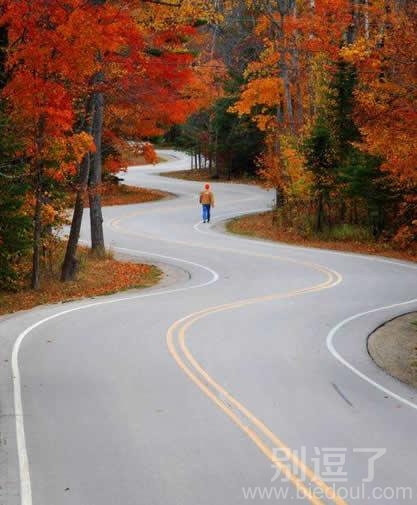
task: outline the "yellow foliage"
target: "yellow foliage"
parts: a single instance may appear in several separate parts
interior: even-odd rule
[[[201,21],[209,22],[213,23],[221,21],[221,17],[214,7],[212,3],[204,0],[181,0],[179,7],[173,7],[179,3],[173,0],[172,5],[159,5],[150,3],[138,2],[138,7],[135,12],[135,16],[138,23],[149,32],[166,30],[181,24],[186,25],[192,25],[196,22]]]
[[[346,61],[353,64],[366,60],[369,56],[369,49],[368,44],[365,38],[363,37],[357,39],[355,43],[341,48],[340,53],[341,57]]]
[[[247,84],[241,95],[239,100],[230,110],[240,115],[249,114],[251,113],[253,107],[261,105],[268,107],[276,107],[280,102],[283,92],[283,87],[281,79],[276,77],[255,78]]]
[[[287,197],[308,197],[312,184],[312,179],[310,174],[304,169],[305,163],[304,156],[297,148],[295,144],[296,140],[293,136],[279,135],[275,132],[267,134],[265,151],[259,160],[259,175],[264,179],[267,186],[277,188],[283,189]]]
[[[42,210],[42,221],[44,226],[52,225],[54,224],[58,214],[57,210],[51,205],[49,204],[44,204]]]

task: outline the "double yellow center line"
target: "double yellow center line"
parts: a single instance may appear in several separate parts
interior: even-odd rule
[[[168,349],[178,365],[183,371],[217,407],[223,411],[252,441],[262,452],[300,492],[302,496],[308,499],[313,505],[324,505],[322,500],[316,497],[313,488],[320,488],[325,496],[333,503],[340,505],[346,505],[346,502],[342,499],[311,469],[260,420],[209,375],[191,353],[186,343],[186,333],[197,322],[209,316],[223,312],[261,303],[286,299],[331,288],[339,284],[342,280],[341,274],[310,263],[310,267],[325,273],[327,278],[325,282],[314,286],[295,290],[281,294],[262,296],[211,307],[191,314],[175,322],[169,329],[166,336]],[[286,457],[287,461],[292,463],[292,469],[275,455],[278,448]],[[299,474],[307,476],[309,481],[304,481],[299,478]]]
[[[171,239],[165,239],[144,233],[140,233],[125,229],[120,225],[121,221],[145,213],[140,211],[111,221],[110,226],[126,235],[147,237],[164,242],[212,250],[216,250],[241,255],[271,259],[282,262],[291,263],[317,271],[325,276],[326,280],[319,284],[278,294],[256,297],[210,307],[193,313],[173,323],[167,332],[166,339],[169,351],[180,368],[201,391],[240,428],[261,451],[282,473],[296,488],[300,493],[314,505],[326,505],[313,490],[321,489],[321,496],[325,496],[327,501],[339,505],[347,505],[343,499],[310,468],[259,419],[210,376],[192,355],[186,344],[186,333],[195,323],[207,317],[223,312],[261,303],[283,300],[321,291],[335,287],[343,281],[342,276],[337,272],[316,264],[270,254],[265,254],[219,246]],[[277,448],[286,456],[287,464],[276,456]],[[308,479],[302,480],[298,475],[304,475]],[[289,463],[293,463],[291,469]]]

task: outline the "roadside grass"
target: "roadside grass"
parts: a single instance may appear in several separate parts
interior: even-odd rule
[[[106,182],[102,184],[100,191],[102,206],[107,206],[124,205],[146,203],[172,197],[169,193],[157,190],[142,188],[114,182]],[[70,209],[75,202],[75,195],[72,194],[68,196],[67,205]],[[89,205],[88,194],[86,194],[84,200],[84,207],[88,209]]]
[[[124,150],[126,151],[122,151],[124,158],[129,166],[142,166],[147,165],[150,163],[149,162],[145,160],[144,156],[140,154],[136,154],[129,150]],[[158,156],[156,164],[166,161],[167,161],[167,159],[163,157],[159,156]]]
[[[104,183],[102,191],[102,205],[105,206],[124,205],[131,204],[143,203],[160,200],[169,196],[169,193],[151,189],[141,188],[124,184]],[[86,205],[88,208],[88,199]]]
[[[0,315],[28,309],[39,305],[70,301],[86,297],[91,297],[110,294],[128,289],[149,287],[158,283],[162,273],[159,269],[153,266],[115,260],[111,251],[107,251],[104,259],[98,258],[87,249],[80,247],[78,252],[79,270],[76,280],[72,282],[61,283],[59,279],[61,266],[64,258],[66,243],[56,239],[48,240],[45,255],[42,262],[41,283],[41,289],[37,291],[30,290],[29,283],[31,267],[31,260],[29,256],[20,258],[19,269],[23,280],[17,287],[17,292],[0,291]],[[160,200],[171,196],[169,193],[111,182],[103,183],[101,196],[103,206],[135,204]],[[68,198],[69,208],[74,202],[74,196]],[[87,195],[85,202],[85,207],[89,207]]]
[[[207,169],[194,169],[192,170],[186,170],[170,172],[165,172],[159,175],[166,177],[191,181],[204,182],[211,181],[215,182],[234,183],[261,185],[261,181],[257,178],[254,177],[244,176],[230,178],[224,175],[220,175],[219,177],[212,177]]]
[[[346,242],[365,243],[369,243],[373,241],[373,237],[369,229],[363,227],[358,225],[346,224],[342,224],[332,228],[326,233],[317,236],[322,240],[326,240]]]
[[[290,228],[285,229],[273,222],[273,212],[265,212],[263,213],[246,216],[234,219],[226,223],[226,229],[230,232],[250,237],[259,238],[307,247],[357,253],[392,257],[397,259],[417,262],[417,253],[414,251],[395,250],[390,244],[373,240],[371,233],[362,227],[350,225],[346,225],[335,227],[327,233],[319,234],[309,234],[307,237],[303,236],[295,230]]]
[[[127,262],[121,262],[114,259],[110,250],[104,259],[99,259],[86,248],[80,248],[78,253],[79,269],[76,281],[62,283],[59,279],[60,270],[64,256],[66,243],[59,242],[53,252],[52,257],[44,258],[42,266],[41,289],[37,291],[30,290],[28,280],[21,290],[14,292],[8,292],[0,291],[0,314],[5,314],[32,308],[39,305],[70,301],[84,298],[110,294],[128,289],[149,287],[155,285],[160,280],[162,273],[156,266]],[[29,273],[30,269],[30,258],[28,257],[23,260],[21,267]]]
[[[104,259],[95,257],[87,248],[79,248],[78,254],[79,268],[76,280],[71,282],[61,283],[59,279],[61,266],[64,258],[66,243],[55,240],[48,244],[48,251],[42,261],[41,284],[41,289],[36,291],[30,289],[29,282],[31,267],[31,260],[29,256],[20,258],[19,270],[22,274],[23,280],[17,287],[17,291],[0,291],[0,315],[11,313],[21,310],[27,310],[39,305],[71,301],[83,298],[105,295],[129,289],[150,287],[158,283],[161,277],[162,273],[157,267],[129,262],[121,262],[114,259],[111,250],[107,252]],[[157,201],[171,196],[169,193],[151,189],[137,187],[110,181],[102,184],[101,195],[102,205],[107,206],[136,204]],[[131,155],[128,161],[130,165],[144,165],[148,164],[142,155]],[[75,197],[71,195],[67,199],[68,208],[73,205]],[[164,157],[159,157],[158,162],[165,161]],[[84,205],[89,206],[87,195]]]

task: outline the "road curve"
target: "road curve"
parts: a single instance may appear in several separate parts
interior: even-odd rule
[[[151,203],[104,209],[106,242],[117,253],[148,260],[169,269],[171,280],[157,287],[62,305],[47,306],[0,319],[1,354],[0,359],[0,505],[240,505],[244,503],[383,504],[417,503],[417,484],[415,480],[417,392],[391,378],[375,366],[366,351],[366,336],[385,320],[417,308],[416,267],[408,262],[276,244],[226,235],[217,224],[229,217],[270,208],[273,194],[254,186],[213,183],[217,203],[211,224],[200,223],[198,196],[202,184],[161,177],[159,172],[187,168],[188,157],[170,150],[164,154],[168,161],[154,167],[132,167],[125,177],[127,183],[170,191],[176,198]]]

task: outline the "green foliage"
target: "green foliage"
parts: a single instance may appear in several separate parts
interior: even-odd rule
[[[211,159],[212,176],[226,175],[231,178],[243,175],[256,176],[257,169],[256,161],[263,149],[264,141],[264,135],[249,117],[241,117],[229,111],[235,100],[233,92],[238,88],[237,81],[231,79],[225,84],[227,96],[219,99],[207,110],[203,110],[196,114],[192,115],[184,125],[174,126],[164,138],[164,143],[171,144],[190,153],[201,153],[207,160]]]
[[[361,142],[361,134],[354,121],[354,94],[357,83],[357,74],[354,66],[342,61],[338,65],[338,69],[331,83],[330,90],[330,101],[327,114],[331,128],[339,175],[339,181],[345,188],[345,192],[348,197],[356,197],[365,199],[371,207],[381,205],[389,196],[389,186],[386,176],[380,171],[381,160],[360,150],[354,145]]]
[[[256,160],[263,148],[264,135],[247,116],[241,117],[228,111],[233,104],[233,98],[226,97],[217,101],[214,107],[214,128],[217,138],[218,161],[220,168],[230,176],[245,174],[255,176],[257,171]]]
[[[368,242],[372,239],[372,235],[369,228],[363,226],[344,223],[336,226],[331,229],[325,238],[332,240],[339,241],[343,241]]]
[[[146,53],[150,55],[151,56],[158,57],[162,56],[163,52],[161,49],[152,47],[148,47],[147,49],[146,47]]]
[[[193,27],[197,28],[202,26],[206,26],[208,24],[208,20],[204,19],[196,19],[193,24]]]
[[[9,128],[9,123],[5,114],[0,111],[0,289],[14,290],[19,280],[18,262],[21,257],[30,247],[31,220],[23,211],[24,197],[28,188],[23,179],[23,164],[14,159],[17,147],[13,134]]]
[[[248,62],[256,59],[262,49],[262,44],[253,33],[260,11],[258,6],[243,2],[233,3],[217,6],[221,13],[219,24],[208,23],[205,30],[211,34],[211,57],[221,60],[227,70],[227,76],[222,83],[224,96],[215,101],[212,106],[195,114],[182,126],[173,128],[165,137],[165,142],[186,150],[192,154],[203,155],[212,177],[225,176],[231,178],[243,175],[257,176],[257,160],[264,148],[264,134],[249,117],[240,117],[228,110],[239,98],[241,85],[245,82],[244,73]]]
[[[349,154],[352,148],[352,142],[359,142],[361,138],[360,132],[355,123],[353,118],[354,104],[354,92],[357,82],[356,70],[353,66],[341,60],[337,65],[337,70],[330,84],[329,97],[327,115],[333,133],[334,143],[338,156],[341,161]]]
[[[374,236],[379,236],[385,225],[385,210],[395,197],[389,178],[381,169],[381,160],[359,149],[361,134],[354,121],[354,101],[357,82],[356,70],[353,66],[344,62],[339,62],[335,73],[330,83],[328,96],[310,133],[304,144],[304,150],[306,158],[306,167],[313,175],[313,184],[319,199],[317,222],[317,229],[322,230],[324,215],[327,211],[328,226],[351,224],[368,226]],[[330,216],[324,205],[328,202],[338,205],[338,217]],[[337,203],[330,201],[336,199]]]
[[[313,174],[314,180],[315,188],[320,194],[328,196],[328,193],[334,184],[335,173],[335,154],[334,145],[331,132],[323,119],[319,117],[309,136],[305,141],[304,146],[304,150],[306,162],[306,168]]]

